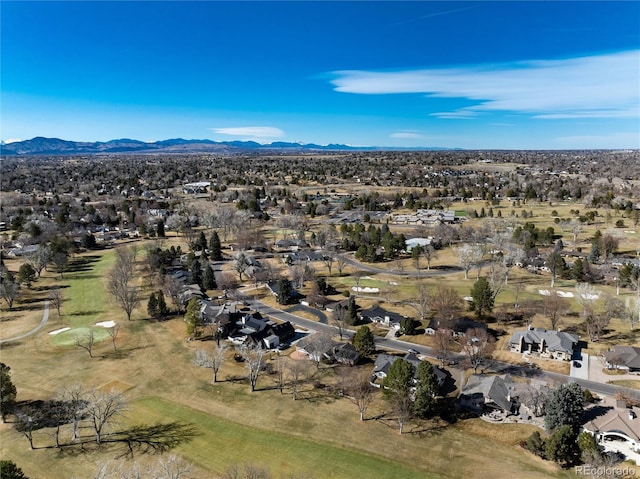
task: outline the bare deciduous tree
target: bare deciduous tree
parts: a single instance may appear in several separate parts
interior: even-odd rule
[[[61,289],[58,288],[51,291],[49,295],[49,301],[56,309],[58,317],[59,319],[61,316],[61,309],[63,298],[63,294]]]
[[[458,257],[458,261],[464,272],[465,279],[469,279],[468,274],[471,268],[481,260],[482,256],[482,252],[479,246],[467,244],[462,244],[456,251]]]
[[[338,254],[335,257],[337,269],[338,269],[338,276],[342,276],[345,269],[348,264],[348,260],[347,259],[344,255]]]
[[[422,254],[424,257],[427,263],[427,269],[429,272],[431,265],[432,261],[433,261],[437,258],[438,254],[438,252],[432,244],[427,244],[423,249]]]
[[[436,356],[440,361],[443,367],[447,365],[450,356],[455,342],[452,331],[447,328],[437,328],[434,334],[434,340]]]
[[[364,417],[368,408],[374,400],[374,388],[370,382],[370,376],[369,372],[350,368],[347,374],[347,381],[345,389],[345,394],[348,399],[355,404],[359,412],[360,421],[364,421]]]
[[[595,303],[599,298],[600,294],[593,285],[589,283],[584,282],[582,283],[577,283],[575,287],[577,293],[575,297],[578,304],[582,306],[583,310],[583,317],[586,321],[587,316],[593,311]]]
[[[449,327],[450,323],[456,319],[463,310],[463,300],[454,288],[439,286],[432,296],[431,307],[435,311],[435,316],[440,322],[441,327]]]
[[[27,260],[33,267],[36,272],[38,278],[40,278],[42,270],[46,268],[46,267],[52,260],[53,255],[50,247],[47,245],[40,244],[34,252],[27,256]]]
[[[195,353],[194,364],[200,367],[209,368],[212,370],[213,377],[212,378],[213,383],[217,383],[217,374],[226,358],[227,345],[215,345],[213,351],[210,353],[201,349],[197,349]]]
[[[306,361],[298,360],[290,360],[287,364],[287,376],[292,395],[292,399],[295,401],[297,398],[299,386],[303,378],[308,372],[308,364]]]
[[[74,344],[78,347],[86,350],[91,358],[93,358],[93,348],[95,341],[95,335],[92,329],[89,332],[84,334],[78,335],[74,338]]]
[[[138,289],[131,284],[133,279],[135,258],[134,251],[129,248],[118,248],[116,251],[116,262],[113,268],[108,274],[107,290],[111,293],[127,315],[127,319],[131,321],[131,315],[134,309],[139,303],[140,299]]]
[[[117,349],[116,344],[116,340],[120,330],[120,326],[117,324],[115,324],[111,327],[105,328],[112,341],[112,346],[114,351],[118,350]]]
[[[431,309],[431,304],[433,297],[432,292],[428,285],[424,283],[420,283],[418,286],[415,299],[413,300],[409,300],[406,304],[412,307],[417,311],[420,316],[420,320],[425,320],[427,316]]]
[[[245,367],[247,370],[250,387],[251,392],[255,392],[257,381],[261,372],[264,367],[264,356],[266,355],[267,351],[263,349],[258,345],[251,346],[247,345],[243,345],[239,348],[239,352],[244,360]]]
[[[81,384],[77,383],[63,388],[61,392],[57,395],[60,401],[66,404],[68,409],[69,417],[72,423],[72,440],[77,442],[78,436],[79,424],[85,414],[85,410],[87,405],[86,394]]]
[[[480,328],[473,328],[464,333],[460,339],[461,349],[465,357],[466,364],[474,369],[474,373],[477,373],[477,370],[481,365],[484,359],[490,356],[494,348],[494,338],[488,333],[486,329]]]
[[[20,283],[12,278],[14,277],[5,276],[0,283],[0,297],[5,300],[8,306],[9,310],[11,310],[14,302],[18,294],[20,287]]]
[[[97,444],[101,444],[105,433],[114,421],[120,417],[122,417],[127,409],[127,403],[123,395],[113,389],[108,392],[97,390],[90,391],[87,396],[86,412],[91,423],[95,436]]]
[[[630,328],[633,332],[636,322],[640,321],[640,299],[636,298],[637,299],[626,298],[624,306],[624,313],[630,325]]]
[[[183,309],[183,305],[180,299],[181,289],[181,283],[169,275],[165,275],[164,284],[163,288],[166,295],[170,297],[178,313],[182,313]]]
[[[568,306],[565,299],[557,295],[556,291],[551,291],[549,295],[544,297],[543,304],[544,311],[543,312],[546,317],[550,320],[550,325],[552,330],[556,330],[558,328],[561,318],[567,312]]]

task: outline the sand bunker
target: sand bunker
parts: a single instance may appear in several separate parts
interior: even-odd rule
[[[100,326],[106,328],[113,328],[115,325],[115,321],[111,320],[109,321],[105,321],[96,323],[96,326]]]
[[[63,332],[67,331],[71,329],[70,327],[65,327],[60,329],[59,329],[49,332],[50,335],[56,335]]]

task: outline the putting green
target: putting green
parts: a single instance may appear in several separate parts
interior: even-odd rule
[[[52,336],[51,339],[52,344],[60,346],[65,346],[74,345],[77,337],[81,337],[84,335],[88,335],[90,331],[93,331],[95,343],[101,342],[109,338],[109,335],[106,329],[101,327],[92,328],[86,327],[78,327],[57,334]]]

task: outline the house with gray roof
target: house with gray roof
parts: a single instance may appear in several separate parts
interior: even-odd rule
[[[509,341],[509,347],[512,352],[521,353],[536,354],[540,356],[558,360],[570,360],[575,352],[578,351],[579,337],[573,334],[555,330],[546,330],[542,328],[532,328],[522,331],[518,331],[513,334]]]
[[[365,310],[360,311],[359,315],[364,322],[374,322],[390,328],[400,329],[400,323],[404,317],[400,314],[388,311],[378,305],[377,305]]]
[[[607,367],[613,369],[627,370],[630,372],[636,372],[640,371],[640,348],[638,347],[619,345],[615,345],[614,347],[604,353]]]
[[[376,379],[371,382],[376,387],[380,387],[382,380],[387,376],[389,369],[393,363],[399,359],[402,359],[410,363],[414,366],[415,372],[417,376],[418,367],[421,361],[415,354],[407,353],[404,357],[394,356],[382,353],[377,356],[374,366],[373,377]],[[433,367],[438,383],[438,387],[442,387],[447,377],[447,372],[435,365]]]
[[[461,406],[476,412],[481,413],[487,408],[499,409],[504,413],[508,415],[517,414],[519,409],[519,403],[515,395],[515,385],[512,379],[507,375],[472,375],[464,387],[458,399]]]

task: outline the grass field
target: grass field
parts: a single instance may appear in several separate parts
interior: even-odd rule
[[[454,424],[426,421],[413,421],[402,436],[380,397],[369,409],[366,422],[358,422],[356,406],[309,384],[326,384],[336,380],[332,368],[312,370],[299,400],[294,402],[286,390],[283,396],[274,387],[274,377],[261,376],[256,393],[249,394],[242,366],[228,360],[219,372],[220,384],[211,384],[211,370],[196,368],[192,363],[195,348],[207,348],[209,343],[185,342],[185,323],[179,318],[160,323],[146,321],[146,296],[130,322],[105,291],[103,278],[115,259],[112,251],[107,250],[78,255],[63,279],[47,272],[17,304],[14,312],[2,311],[0,336],[7,337],[32,329],[41,320],[43,303],[49,287],[64,286],[64,303],[60,320],[52,309],[49,325],[32,337],[1,347],[0,360],[11,366],[19,400],[47,399],[63,386],[77,382],[104,390],[114,387],[124,392],[131,405],[123,426],[160,421],[182,421],[196,426],[199,435],[174,451],[195,466],[194,479],[218,477],[232,464],[253,463],[267,468],[278,478],[295,474],[316,479],[366,477],[371,479],[491,477],[497,479],[516,477],[539,478],[576,476],[522,450],[519,445],[535,428],[519,424],[492,425],[477,419],[465,419]],[[96,451],[61,453],[52,448],[28,449],[27,440],[7,425],[0,426],[0,457],[15,460],[32,479],[89,478],[97,463],[111,461],[123,451],[108,446]],[[414,297],[418,281],[403,277],[393,289],[388,283],[399,278],[391,272],[361,280],[361,286],[381,287],[379,298],[358,299],[366,307],[380,300],[385,308],[414,316],[416,310],[400,303]],[[498,304],[514,305],[516,284],[520,284],[519,301],[541,298],[537,289],[548,288],[549,277],[515,270],[508,286],[498,297]],[[560,217],[569,217],[573,205],[529,205],[516,209],[502,203],[501,211],[504,217],[512,210],[533,210],[536,223],[553,226],[560,233],[549,212],[556,208]],[[462,296],[468,296],[476,277],[473,270],[466,281],[461,272],[429,279],[424,262],[422,282],[434,288],[441,284],[454,288]],[[638,341],[621,321],[615,319],[602,342],[588,347],[598,350],[610,344]],[[91,328],[104,339],[96,346],[93,359],[73,345],[73,336]],[[96,321],[115,320],[122,326],[115,351]],[[337,278],[335,264],[330,283],[342,290],[355,284],[350,265],[343,276]],[[562,328],[579,328],[578,306],[571,302],[571,313],[563,318]],[[446,247],[431,266],[456,265],[455,253]],[[596,227],[592,225],[579,235],[577,246],[587,247]],[[620,248],[633,249],[638,234],[627,234]],[[481,209],[485,202],[452,205],[457,210]],[[522,325],[491,324],[509,333]],[[535,315],[533,325],[548,327],[546,317]],[[558,281],[559,288],[574,289],[574,281]],[[51,436],[38,435],[37,444],[51,444]],[[411,259],[404,260],[404,271],[416,272]],[[46,333],[64,326],[72,330],[53,336]],[[429,338],[423,335],[408,338],[428,345]],[[326,266],[317,263],[318,273],[326,273]],[[172,238],[168,242],[179,245],[181,238]],[[390,263],[385,266],[393,271],[398,263]],[[613,294],[612,287],[597,287]],[[137,462],[151,459],[139,456]]]
[[[518,448],[517,443],[531,433],[531,427],[514,425],[492,430],[483,423],[472,433],[474,419],[449,426],[428,422],[411,423],[405,434],[399,435],[393,418],[386,415],[384,402],[377,400],[366,415],[378,419],[359,422],[354,404],[306,385],[297,402],[273,388],[275,379],[266,375],[260,379],[256,393],[249,394],[242,366],[228,360],[220,371],[221,384],[211,385],[210,371],[193,367],[191,360],[197,347],[207,347],[207,343],[185,342],[185,325],[179,318],[159,324],[143,320],[123,321],[124,314],[106,299],[98,279],[109,268],[112,252],[99,252],[86,270],[66,275],[61,282],[67,286],[62,320],[54,325],[84,328],[106,319],[120,319],[123,330],[118,339],[118,351],[113,351],[109,340],[97,345],[91,360],[83,350],[55,345],[45,330],[16,344],[7,345],[0,350],[1,360],[12,367],[12,378],[18,389],[18,400],[44,399],[51,397],[63,386],[79,382],[88,387],[107,389],[116,384],[129,400],[131,407],[122,426],[159,421],[182,421],[196,425],[199,435],[174,451],[196,466],[195,478],[215,478],[231,465],[248,462],[268,468],[277,477],[303,473],[313,478],[345,478],[360,477],[381,478],[480,477],[494,471],[492,477],[510,477],[522,471],[530,471],[527,477],[569,477],[553,465],[541,461]],[[71,452],[61,454],[53,448],[40,448],[51,444],[52,438],[41,432],[36,437],[36,451],[29,451],[25,438],[6,425],[0,428],[0,450],[2,458],[12,458],[32,478],[88,477],[98,463],[111,461],[122,452],[111,447],[79,454]],[[314,382],[333,382],[331,367],[313,371]],[[41,285],[59,282],[56,277],[42,278]]]

